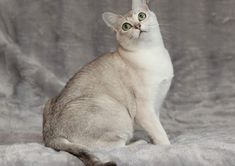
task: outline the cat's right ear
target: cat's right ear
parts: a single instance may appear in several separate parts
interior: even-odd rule
[[[120,15],[115,14],[110,12],[106,12],[102,14],[102,17],[107,26],[108,26],[114,30],[116,31],[118,30],[118,26],[120,22],[120,21],[123,17]]]

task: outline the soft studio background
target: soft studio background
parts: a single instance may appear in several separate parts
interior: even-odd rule
[[[85,64],[103,53],[114,50],[116,45],[112,31],[106,27],[101,18],[103,12],[110,11],[123,14],[131,9],[131,0],[0,0],[0,145],[0,165],[53,165],[78,165],[78,159],[64,152],[57,153],[40,145],[42,125],[42,107],[47,99],[56,95],[75,72]],[[123,165],[170,165],[212,165],[235,166],[235,9],[235,0],[152,0],[151,9],[157,13],[166,46],[171,54],[175,70],[175,77],[161,115],[164,126],[169,135],[173,145],[169,147],[143,145],[129,150],[123,149],[114,151],[109,153],[111,158]]]

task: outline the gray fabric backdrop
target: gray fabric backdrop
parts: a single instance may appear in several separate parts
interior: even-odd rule
[[[116,45],[114,35],[110,29],[106,27],[101,18],[102,13],[108,11],[124,14],[131,8],[131,0],[0,0],[0,144],[6,144],[26,142],[41,142],[42,106],[48,98],[58,94],[68,79],[83,65],[105,52],[114,50]],[[235,129],[235,32],[235,0],[152,0],[150,8],[157,13],[166,45],[171,55],[175,70],[175,76],[173,84],[163,108],[162,119],[165,127],[172,141],[177,140],[179,135],[191,133],[227,132],[229,138],[235,137],[229,134]]]

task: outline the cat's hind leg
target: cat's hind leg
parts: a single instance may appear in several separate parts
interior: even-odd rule
[[[87,148],[81,145],[75,144],[64,138],[55,138],[51,140],[47,142],[46,141],[46,146],[47,146],[59,151],[65,151],[72,154],[76,156],[87,166],[115,166],[117,165],[113,162],[102,163],[97,157],[92,154],[87,150],[85,149]]]
[[[141,145],[148,144],[148,142],[144,140],[137,140],[137,141],[129,143],[127,146],[129,147]]]

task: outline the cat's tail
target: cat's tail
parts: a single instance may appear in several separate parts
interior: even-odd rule
[[[54,99],[50,100],[49,100],[45,106],[43,112],[43,138],[45,145],[46,146],[54,149],[60,151],[65,151],[72,154],[80,159],[85,165],[86,166],[117,166],[116,163],[112,162],[103,163],[95,156],[85,148],[83,146],[72,143],[68,140],[64,138],[54,138],[52,131],[50,127],[51,116],[53,108]]]
[[[67,139],[63,138],[56,138],[46,143],[46,147],[47,146],[59,151],[65,151],[72,154],[80,159],[85,165],[86,166],[117,166],[116,163],[112,162],[110,162],[102,163],[97,157],[92,154],[82,146],[80,145],[69,142]]]

